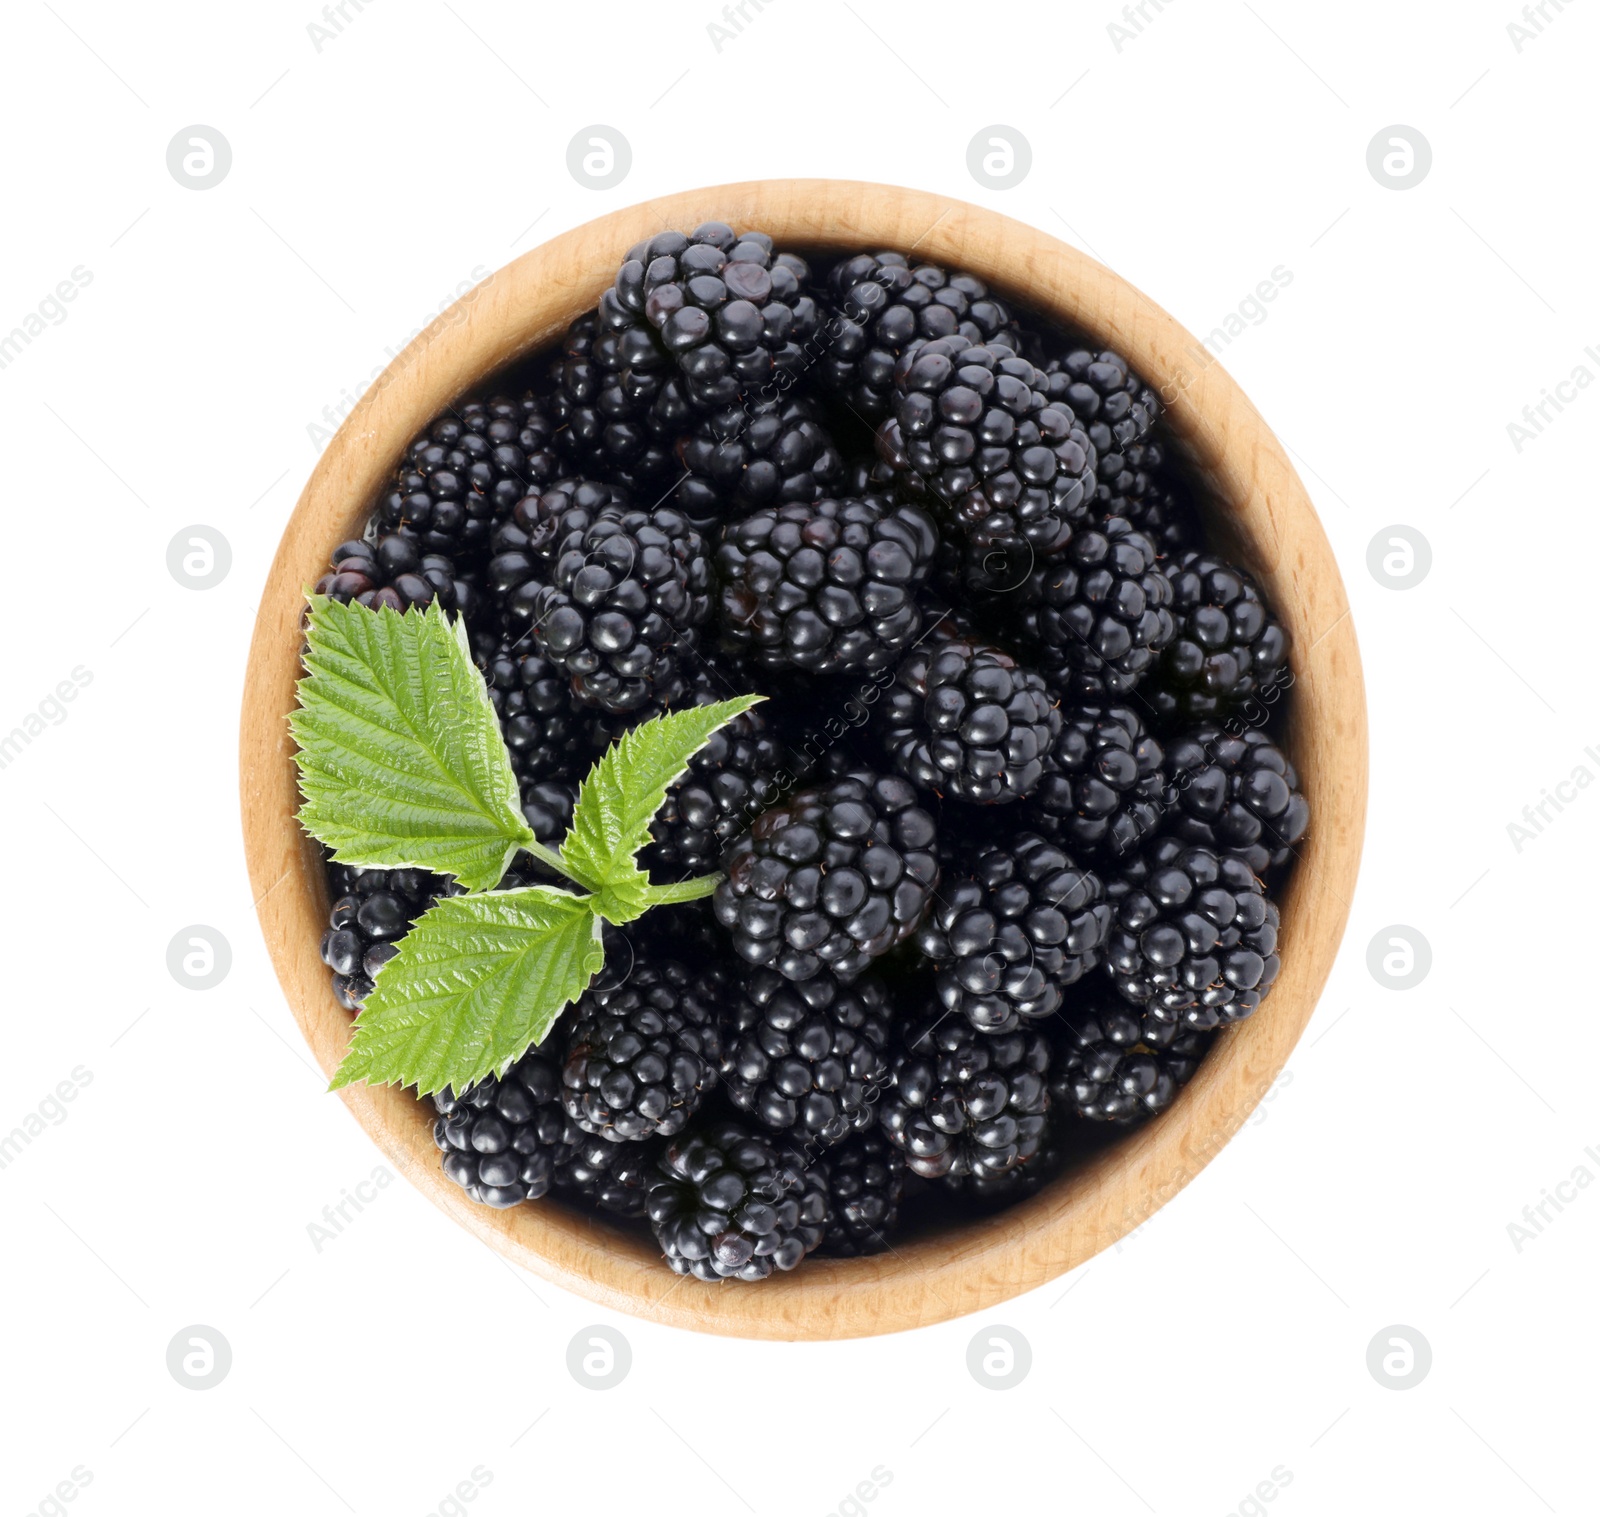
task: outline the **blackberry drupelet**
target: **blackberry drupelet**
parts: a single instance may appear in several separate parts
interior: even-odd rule
[[[764,1125],[810,1147],[833,1143],[874,1123],[873,1102],[888,1073],[889,1008],[884,986],[868,978],[846,986],[825,970],[798,985],[765,968],[754,973],[723,1021],[722,1085],[734,1104]]]
[[[1252,709],[1273,698],[1287,676],[1288,633],[1273,617],[1255,583],[1245,571],[1208,552],[1190,551],[1162,565],[1173,588],[1173,609],[1177,630],[1143,696],[1164,723],[1210,719],[1247,706]],[[1264,707],[1251,724],[1266,720]]]
[[[1152,667],[1176,635],[1171,586],[1161,568],[1154,542],[1119,517],[1078,529],[1059,558],[1032,571],[1021,590],[1020,629],[1037,648],[1042,670],[1054,688],[1072,703],[1094,702],[1127,694]]]
[[[329,870],[330,894],[334,897],[327,929],[321,941],[321,959],[333,971],[332,982],[336,998],[346,1010],[359,1011],[371,993],[377,970],[397,952],[397,943],[415,921],[447,887],[447,881],[420,869],[361,869],[331,863]]]
[[[1015,802],[1031,794],[1044,775],[1043,759],[1059,734],[1061,717],[1043,679],[998,648],[959,637],[924,642],[903,658],[878,713],[878,728],[896,770],[915,783],[957,800],[986,805]]]
[[[385,607],[401,612],[437,601],[445,612],[474,616],[479,595],[472,583],[458,577],[456,566],[448,556],[421,552],[412,537],[392,532],[372,542],[353,540],[340,545],[330,558],[331,570],[316,583],[315,592],[343,604],[355,603],[374,609]]]
[[[1058,553],[1089,514],[1096,483],[1097,455],[1087,432],[1068,406],[1044,394],[1042,373],[1003,344],[974,345],[959,337],[916,343],[897,361],[892,415],[879,427],[879,454],[895,469],[902,489],[931,499],[966,534],[969,560],[977,572],[993,556],[1012,566]]]
[[[575,706],[568,677],[536,651],[532,635],[507,635],[480,634],[474,638],[474,656],[482,671],[518,781],[526,786],[549,780],[583,776],[600,751],[584,709]]]
[[[567,1113],[582,1130],[617,1143],[679,1133],[717,1081],[717,1065],[721,1050],[715,1005],[706,999],[686,968],[674,960],[650,960],[638,954],[619,984],[610,989],[588,989],[568,1015],[561,1094]]]
[[[905,1189],[906,1167],[905,1155],[874,1127],[851,1135],[825,1152],[817,1163],[827,1186],[830,1220],[818,1253],[836,1257],[858,1257],[884,1251],[895,1230]]]
[[[1051,1015],[1061,1006],[1063,991],[1097,966],[1112,923],[1112,910],[1099,875],[1078,865],[1064,850],[1038,836],[1024,832],[1000,842],[980,844],[959,861],[947,863],[940,892],[916,936],[916,947],[937,970],[936,991],[940,1004],[984,1033],[1008,1032]]]
[[[477,1203],[500,1209],[545,1196],[561,1166],[568,1163],[581,1135],[569,1124],[559,1100],[560,1079],[553,1061],[531,1050],[502,1078],[489,1077],[457,1095],[447,1089],[432,1097],[439,1114],[434,1125],[434,1142],[441,1152],[443,1171]]]
[[[871,961],[911,935],[926,909],[939,878],[934,818],[915,804],[915,792],[906,781],[861,771],[799,793],[761,816],[749,833],[734,844],[713,899],[717,920],[731,932],[736,953],[751,963],[772,967],[789,980],[806,980],[828,968],[843,981],[856,978]]]
[[[397,533],[414,539],[422,553],[447,554],[464,567],[480,561],[487,549],[494,521],[505,518],[523,495],[556,478],[561,469],[551,443],[555,428],[547,402],[530,391],[518,399],[502,395],[466,404],[441,416],[411,444],[390,492],[381,499],[373,517],[377,533]]]
[[[690,402],[706,411],[733,405],[744,395],[771,398],[807,365],[804,347],[816,337],[820,312],[809,290],[809,268],[802,258],[774,251],[771,238],[759,232],[736,234],[726,224],[710,222],[687,235],[673,231],[660,233],[630,250],[601,309],[602,323],[625,317],[648,324],[679,370]]]
[[[1258,876],[1287,861],[1309,825],[1310,813],[1293,766],[1266,733],[1256,728],[1237,735],[1209,723],[1169,743],[1166,754],[1171,831],[1183,839],[1240,856]]]
[[[571,826],[578,793],[578,780],[547,779],[520,785],[520,797],[524,815],[537,840],[556,847]],[[544,866],[538,865],[533,872],[542,874]]]
[[[647,1214],[671,1270],[707,1281],[723,1279],[763,1280],[775,1270],[792,1270],[822,1242],[828,1217],[827,1189],[819,1168],[807,1168],[800,1155],[786,1145],[728,1122],[686,1132],[668,1142],[647,1197]]]
[[[580,703],[616,714],[669,703],[682,676],[680,658],[695,647],[695,630],[709,616],[711,567],[702,539],[679,513],[666,507],[651,511],[603,512],[584,527],[571,529],[552,554],[549,588],[537,608],[532,629],[541,654],[571,678],[573,695]]]
[[[938,535],[932,521],[919,507],[874,495],[866,498],[796,503],[760,511],[727,529],[716,559],[720,584],[719,613],[724,639],[764,668],[799,669],[814,674],[883,667],[917,638],[923,622],[915,597],[931,566]]]
[[[690,877],[715,872],[727,847],[752,826],[757,817],[776,803],[786,785],[792,786],[794,759],[770,726],[760,706],[744,712],[714,733],[705,746],[691,759],[687,772],[670,789],[651,823],[651,843],[640,853],[640,866],[658,877]],[[727,698],[721,683],[702,676],[691,681],[694,705]]]
[[[643,491],[669,483],[675,470],[674,442],[689,427],[693,414],[670,362],[648,325],[612,308],[613,323],[602,321],[603,312],[583,315],[568,330],[561,357],[552,365],[549,410],[556,427],[553,442],[568,471],[593,474],[617,484]]]
[[[1157,830],[1164,812],[1167,781],[1161,744],[1149,736],[1138,713],[1128,706],[1090,706],[1064,712],[1061,730],[1044,761],[1045,774],[1030,803],[1043,829],[1064,843],[1099,859],[1114,860],[1129,855]]]
[[[1048,1104],[1049,1048],[1039,1032],[980,1033],[961,1017],[947,1015],[914,1029],[896,1056],[890,1083],[879,1105],[881,1126],[886,1136],[906,1153],[910,1171],[929,1179],[978,1175],[991,1179],[1037,1156],[1045,1136]]]
[[[927,264],[912,265],[900,252],[860,253],[839,263],[830,271],[827,282],[829,303],[828,348],[820,369],[823,382],[862,418],[875,421],[886,415],[893,393],[895,363],[915,340],[958,337],[976,345],[998,340],[1018,348],[1011,312],[976,277]]]
[[[842,481],[845,463],[823,424],[817,405],[800,395],[731,406],[698,420],[677,442],[677,456],[688,476],[676,486],[676,503],[693,521],[737,521],[763,508],[795,501],[810,502],[834,492]]]
[[[1092,1003],[1072,1014],[1052,1037],[1051,1094],[1057,1109],[1090,1121],[1130,1126],[1166,1110],[1194,1074],[1208,1047],[1209,1035],[1130,1007]]]
[[[556,1190],[577,1196],[602,1211],[625,1217],[642,1217],[648,1190],[655,1177],[660,1145],[649,1141],[620,1143],[576,1131],[568,1155],[553,1172]]]
[[[1148,845],[1106,887],[1117,912],[1105,956],[1114,983],[1125,998],[1165,1019],[1203,1031],[1250,1016],[1267,993],[1278,973],[1277,936],[1279,912],[1244,859],[1165,836]]]

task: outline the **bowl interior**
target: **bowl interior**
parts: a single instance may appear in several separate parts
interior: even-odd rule
[[[708,1285],[669,1274],[649,1239],[551,1199],[497,1213],[474,1205],[439,1171],[428,1107],[401,1090],[355,1087],[340,1094],[394,1164],[455,1219],[516,1262],[610,1307],[701,1330],[775,1338],[837,1337],[896,1330],[984,1308],[1072,1268],[1135,1227],[1209,1163],[1274,1081],[1314,1007],[1341,937],[1359,859],[1366,781],[1365,713],[1359,659],[1339,573],[1311,503],[1276,439],[1212,354],[1144,295],[1090,259],[1041,232],[977,207],[919,192],[839,181],[777,181],[709,188],[617,212],[569,232],[493,274],[404,349],[344,423],[319,462],[288,525],[264,592],[251,653],[241,731],[241,791],[248,860],[265,936],[292,1011],[323,1068],[331,1073],[345,1050],[350,1017],[335,1003],[317,950],[328,904],[320,850],[300,833],[286,714],[293,707],[303,586],[317,579],[333,546],[356,533],[412,437],[450,404],[550,344],[599,297],[626,248],[665,226],[690,227],[709,218],[768,230],[780,244],[816,254],[868,248],[895,248],[978,274],[1002,295],[1124,355],[1161,396],[1215,541],[1256,575],[1291,636],[1292,688],[1278,726],[1312,808],[1313,826],[1280,899],[1283,974],[1256,1016],[1219,1036],[1197,1075],[1166,1114],[1126,1137],[1105,1136],[1058,1179],[1007,1211],[912,1235],[885,1254],[859,1260],[817,1260],[756,1286]]]

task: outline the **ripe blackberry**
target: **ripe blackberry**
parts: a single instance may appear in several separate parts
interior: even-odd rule
[[[1131,370],[1126,360],[1114,352],[1076,349],[1041,365],[1046,379],[1045,391],[1051,398],[1065,402],[1085,426],[1098,454],[1098,483],[1108,495],[1126,492],[1127,477],[1145,462],[1142,450],[1152,435],[1162,410],[1158,395]]]
[[[562,1073],[562,1099],[569,1117],[585,1131],[617,1143],[679,1133],[717,1081],[717,1065],[721,1050],[715,1006],[704,999],[685,966],[673,960],[652,960],[638,956],[615,988],[586,990],[569,1016]]]
[[[1015,564],[1059,552],[1089,512],[1096,483],[1097,455],[1087,432],[1066,404],[1047,398],[1042,373],[1003,344],[973,345],[956,336],[915,344],[897,360],[892,413],[878,431],[879,454],[896,470],[902,489],[930,499],[967,534],[969,557],[977,567],[993,555]]]
[[[913,265],[899,252],[860,253],[834,266],[827,279],[829,301],[828,348],[820,370],[825,384],[862,417],[875,421],[886,415],[893,393],[895,363],[915,340],[959,337],[975,345],[999,340],[1016,349],[1015,330],[1009,310],[973,275],[949,272],[932,264]]]
[[[991,1179],[1037,1156],[1045,1134],[1048,1093],[1049,1048],[1039,1032],[979,1033],[965,1019],[947,1014],[914,1030],[895,1058],[890,1084],[879,1104],[881,1126],[886,1136],[906,1153],[910,1170],[927,1179],[981,1174]]]
[[[1178,629],[1144,695],[1160,719],[1166,722],[1214,718],[1238,708],[1282,683],[1287,672],[1288,635],[1270,612],[1254,581],[1242,570],[1207,552],[1189,551],[1162,566],[1173,588],[1173,612]]]
[[[711,567],[702,539],[676,510],[662,509],[600,514],[585,527],[571,530],[553,552],[548,592],[541,598],[533,625],[539,652],[570,677],[574,696],[580,703],[613,713],[636,711],[653,702],[664,704],[681,676],[680,657],[695,647],[695,628],[709,616]]]
[[[1033,570],[1021,592],[1020,629],[1038,646],[1041,665],[1051,684],[1073,703],[1102,701],[1131,691],[1176,636],[1171,584],[1162,571],[1154,542],[1119,517],[1076,531],[1059,559]]]
[[[1120,994],[1168,1021],[1180,1020],[1191,1029],[1204,1030],[1251,1015],[1278,974],[1277,935],[1279,913],[1245,860],[1165,836],[1152,843],[1107,884],[1117,914],[1104,956]]]
[[[851,1135],[828,1150],[817,1163],[827,1186],[830,1220],[818,1253],[836,1257],[858,1257],[883,1251],[894,1233],[905,1188],[906,1166],[905,1156],[874,1127]]]
[[[1121,516],[1151,539],[1164,557],[1174,558],[1204,542],[1204,535],[1190,487],[1179,481],[1163,463],[1164,447],[1152,441],[1133,451],[1140,456],[1140,464],[1120,478],[1117,488],[1108,488],[1103,480],[1096,502],[1097,517]]]
[[[1089,706],[1064,713],[1060,732],[1044,760],[1045,774],[1032,799],[1032,806],[1048,832],[1070,846],[1107,860],[1128,856],[1156,831],[1164,813],[1166,782],[1161,745],[1148,734],[1137,712],[1126,706]]]
[[[614,323],[603,322],[600,314],[590,313],[577,319],[567,333],[561,357],[552,365],[549,409],[555,428],[553,443],[568,472],[597,475],[616,484],[645,491],[669,481],[675,472],[674,442],[694,416],[670,360],[647,325],[613,308]]]
[[[915,597],[931,565],[938,537],[932,521],[920,508],[877,496],[791,504],[765,509],[728,528],[717,554],[721,629],[734,648],[765,668],[796,668],[814,674],[883,667],[918,637],[923,621]]]
[[[1098,965],[1113,917],[1100,876],[1076,864],[1060,847],[1026,831],[998,843],[981,844],[961,861],[947,866],[940,892],[916,936],[917,948],[937,968],[936,991],[943,1008],[963,1016],[978,1031],[1001,1034],[1052,1015],[1061,1005],[1063,990]]]
[[[334,996],[346,1010],[359,1011],[370,994],[379,968],[396,954],[398,941],[416,920],[446,888],[446,881],[420,869],[360,869],[334,864],[329,866],[330,894],[334,897],[327,929],[320,943],[321,958],[331,971]]]
[[[584,712],[572,699],[569,679],[537,651],[529,634],[516,639],[509,633],[498,636],[480,634],[474,638],[474,656],[485,677],[489,698],[499,718],[501,729],[518,781],[528,786],[547,779],[581,778],[600,751]]]
[[[845,986],[826,970],[797,985],[766,969],[755,972],[723,1020],[722,1086],[734,1104],[767,1127],[786,1133],[793,1141],[817,1145],[837,1143],[852,1131],[870,1127],[875,1119],[872,1104],[888,1073],[889,1005],[882,985],[868,978]]]
[[[725,877],[712,897],[717,918],[732,934],[735,951],[749,962],[772,967],[789,980],[806,980],[828,968],[843,981],[856,978],[870,962],[912,934],[939,880],[934,818],[915,804],[915,792],[904,780],[862,772],[796,794],[782,805],[765,812],[729,852]]]
[[[1195,1072],[1207,1049],[1208,1035],[1127,1007],[1094,1005],[1090,1009],[1076,1011],[1053,1040],[1052,1097],[1058,1107],[1090,1121],[1132,1125],[1167,1109]]]
[[[520,785],[520,797],[523,813],[537,840],[555,847],[569,830],[574,815],[578,791],[578,781],[549,779]],[[537,866],[533,872],[542,874],[544,866]]]
[[[554,1183],[557,1190],[571,1193],[599,1210],[626,1217],[643,1216],[648,1188],[655,1178],[660,1145],[650,1142],[613,1142],[601,1137],[574,1131],[569,1155],[555,1170]]]
[[[372,542],[357,539],[341,544],[330,557],[331,570],[316,583],[315,592],[343,604],[354,602],[372,609],[387,607],[400,612],[437,601],[444,611],[473,617],[479,600],[475,586],[459,577],[454,562],[445,555],[420,552],[414,539],[399,533],[389,533]]]
[[[827,1224],[827,1190],[820,1170],[807,1167],[794,1149],[728,1122],[684,1133],[668,1142],[647,1196],[647,1214],[671,1270],[707,1281],[723,1279],[762,1280],[775,1270],[791,1270],[820,1245]]]
[[[545,401],[530,391],[517,400],[504,395],[467,403],[444,414],[411,444],[390,492],[381,499],[373,517],[378,533],[397,533],[414,539],[423,554],[447,554],[464,566],[478,560],[487,549],[494,521],[508,515],[521,496],[556,477],[560,471],[551,440],[555,428]]]
[[[561,1166],[568,1162],[580,1136],[566,1118],[559,1099],[560,1081],[554,1062],[531,1050],[502,1078],[487,1078],[457,1095],[447,1088],[431,1098],[439,1114],[434,1125],[434,1142],[441,1152],[443,1171],[477,1203],[500,1209],[545,1196]]]
[[[1294,768],[1274,742],[1260,729],[1237,735],[1207,724],[1169,743],[1167,750],[1168,790],[1172,833],[1189,841],[1240,856],[1258,876],[1287,861],[1293,847],[1305,834],[1311,816]]]
[[[817,406],[802,396],[793,396],[734,405],[699,419],[677,442],[677,456],[688,476],[677,485],[676,500],[681,510],[694,521],[739,520],[760,509],[795,501],[810,502],[834,492],[844,474],[844,462],[822,422]]]
[[[758,816],[776,803],[795,763],[782,741],[774,734],[760,706],[745,712],[718,730],[691,760],[688,771],[668,791],[664,803],[651,821],[651,843],[640,855],[640,865],[659,877],[689,877],[715,872],[727,847],[750,828]],[[701,704],[725,698],[725,692],[703,677],[693,682],[693,702]]]
[[[755,231],[737,235],[726,224],[709,222],[687,234],[665,231],[630,250],[601,308],[601,322],[618,322],[622,316],[647,323],[678,367],[690,402],[706,411],[726,407],[748,393],[777,394],[780,380],[802,373],[807,363],[803,347],[815,337],[820,313],[809,291],[809,268],[800,257],[774,251],[771,238]]]
[[[525,497],[516,504],[509,518],[497,525],[492,538],[492,554],[485,575],[487,589],[514,639],[520,639],[544,610],[549,595],[554,555],[572,534],[586,529],[603,516],[621,516],[633,508],[629,493],[617,485],[581,478],[566,478]]]
[[[912,649],[902,660],[879,711],[879,729],[896,770],[915,783],[955,799],[985,805],[1013,802],[1030,795],[1043,777],[1043,759],[1060,730],[1061,716],[1042,678],[997,648],[956,636],[947,640],[930,640]]]

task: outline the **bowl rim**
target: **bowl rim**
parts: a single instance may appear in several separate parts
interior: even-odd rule
[[[1361,854],[1367,791],[1366,709],[1359,652],[1340,573],[1316,512],[1283,447],[1216,357],[1172,317],[1119,275],[1037,228],[949,196],[860,181],[792,178],[695,188],[613,211],[559,235],[494,272],[431,322],[384,370],[329,440],[289,518],[264,586],[246,668],[240,735],[241,814],[251,890],[269,952],[291,1012],[323,1070],[331,1074],[345,1051],[351,1017],[334,1001],[318,949],[328,904],[319,848],[301,833],[287,716],[294,703],[304,588],[321,575],[329,551],[355,532],[408,443],[443,409],[516,360],[552,342],[599,297],[626,249],[660,230],[714,220],[766,230],[779,242],[811,250],[893,248],[974,273],[998,290],[1122,353],[1164,400],[1166,419],[1217,502],[1208,523],[1256,575],[1291,634],[1294,721],[1285,737],[1315,819],[1280,897],[1283,973],[1256,1016],[1223,1032],[1174,1107],[1010,1208],[864,1259],[816,1259],[752,1288],[733,1281],[714,1285],[670,1274],[646,1239],[600,1219],[551,1203],[494,1211],[474,1205],[440,1170],[425,1106],[398,1088],[347,1087],[338,1094],[397,1170],[454,1219],[514,1263],[603,1306],[678,1327],[761,1339],[834,1339],[904,1330],[984,1310],[1076,1267],[1138,1226],[1199,1173],[1232,1137],[1283,1069],[1323,990],[1345,927]]]

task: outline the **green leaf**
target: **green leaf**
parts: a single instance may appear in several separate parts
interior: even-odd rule
[[[452,627],[436,605],[402,614],[313,598],[305,660],[307,672],[298,685],[299,707],[290,717],[304,802],[299,821],[344,864],[381,867],[417,867],[456,877],[471,892],[497,884],[518,851],[536,842],[521,810],[517,785],[482,675],[472,662],[461,622]]]
[[[354,1083],[414,1085],[420,1097],[448,1087],[458,1091],[490,1074],[501,1074],[531,1046],[543,1039],[566,1005],[578,998],[602,965],[601,922],[587,899],[543,886],[439,899],[399,942],[397,954],[379,969],[374,989],[355,1022],[351,1047],[336,1073],[332,1089]]]
[[[649,882],[634,862],[634,856],[649,840],[650,823],[662,804],[668,787],[684,773],[691,759],[718,729],[764,698],[748,694],[728,701],[682,709],[643,723],[629,730],[598,759],[581,787],[571,828],[561,847],[561,858],[568,874],[597,892],[606,891],[625,909],[647,910],[643,895]]]

